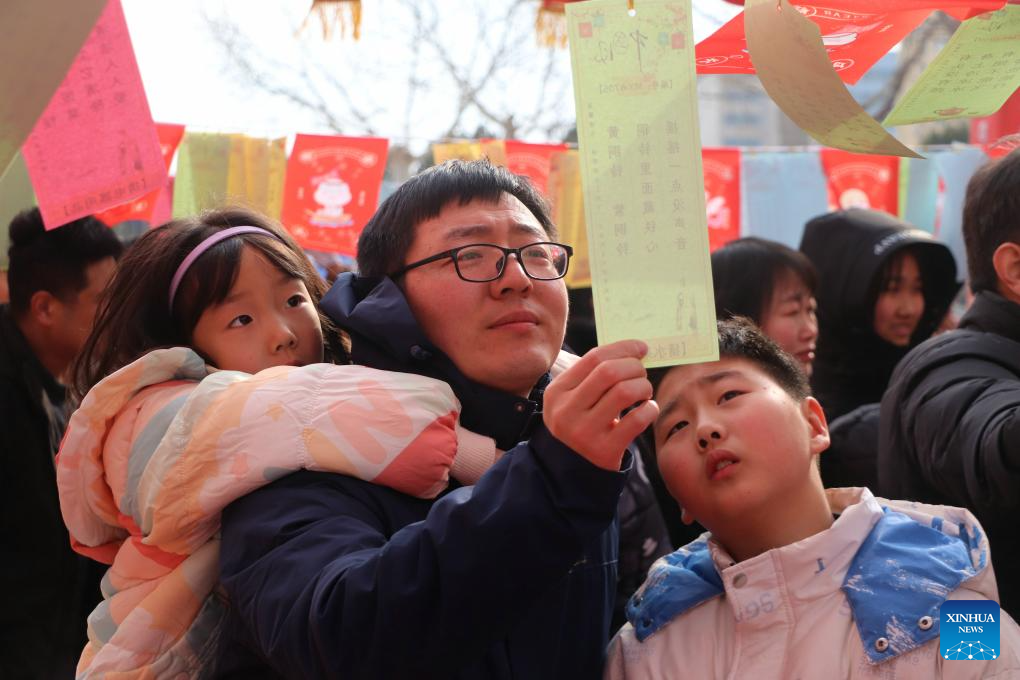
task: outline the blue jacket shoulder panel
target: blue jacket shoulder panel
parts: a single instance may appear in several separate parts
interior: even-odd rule
[[[855,624],[869,658],[875,664],[912,650],[939,635],[939,608],[954,590],[987,567],[987,554],[982,545],[983,537],[977,524],[950,523],[936,516],[928,527],[903,513],[884,508],[882,514],[853,558],[843,582],[842,589],[852,609]],[[645,640],[672,620],[698,605],[724,593],[722,580],[711,556],[706,537],[702,538],[661,559],[653,566],[645,583],[628,604],[627,613],[639,641]],[[874,643],[883,637],[890,643],[880,653]],[[926,615],[932,617],[932,626],[918,625]]]
[[[652,567],[644,584],[631,599],[627,607],[627,617],[634,628],[637,639],[642,642],[671,620],[691,608],[723,593],[722,581],[710,555],[706,537],[702,538],[662,558]]]
[[[852,609],[854,620],[869,659],[875,664],[913,649],[939,636],[939,608],[953,591],[986,567],[987,556],[980,546],[982,537],[977,526],[954,525],[956,535],[948,535],[942,518],[933,518],[932,526],[925,526],[905,515],[885,508],[884,513],[856,554],[844,581],[843,590]],[[876,646],[878,638],[885,638],[889,644],[880,652]],[[919,625],[923,617],[931,617],[932,626]]]

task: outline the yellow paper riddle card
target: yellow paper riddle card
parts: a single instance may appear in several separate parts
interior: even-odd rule
[[[897,103],[883,123],[890,126],[965,117],[987,116],[997,111],[1020,85],[1020,5],[1007,4],[1003,9],[977,16],[962,23],[948,43],[926,69],[919,79]]]
[[[597,331],[600,344],[637,337],[650,345],[645,364],[650,367],[717,360],[718,352],[702,173],[690,0],[640,0],[631,16],[624,0],[593,0],[565,5],[577,109],[579,145]]]
[[[816,140],[828,146],[855,152],[913,157],[921,157],[892,136],[856,102],[834,70],[823,44],[818,26],[803,16],[785,0],[747,0],[745,4],[745,36],[750,55],[761,83],[771,98],[789,118]]]

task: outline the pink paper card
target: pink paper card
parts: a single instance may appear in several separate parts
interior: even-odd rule
[[[131,43],[120,0],[110,0],[77,58],[23,147],[23,152],[46,228],[50,229],[136,198],[166,184],[167,173]]]

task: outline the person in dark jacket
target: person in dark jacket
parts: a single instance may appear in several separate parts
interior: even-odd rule
[[[846,209],[815,218],[807,223],[799,249],[812,261],[820,276],[817,292],[819,338],[811,385],[830,422],[862,405],[879,402],[895,366],[907,352],[935,331],[959,288],[954,260],[948,248],[927,234],[883,212],[861,209]]]
[[[435,500],[422,500],[339,474],[295,472],[228,506],[222,520],[221,581],[231,606],[222,636],[217,674],[221,677],[287,676],[297,678],[600,678],[616,588],[616,505],[632,459],[626,447],[658,414],[640,358],[647,349],[642,342],[625,341],[596,348],[548,380],[563,341],[568,306],[563,281],[571,249],[554,243],[555,231],[543,201],[526,180],[485,162],[450,162],[413,177],[384,202],[359,239],[359,275],[342,274],[321,306],[350,336],[353,361],[380,369],[417,373],[447,381],[462,403],[461,425],[492,438],[507,452],[472,486],[452,489]]]
[[[1020,612],[1020,578],[1016,563],[1020,556],[1020,536],[1015,525],[1020,502],[1020,220],[1020,150],[980,168],[969,182],[962,220],[970,286],[976,297],[956,329],[931,339],[911,351],[897,368],[881,404],[878,490],[883,496],[967,507],[978,517],[988,535],[1003,608],[1012,613]]]
[[[103,570],[100,565],[74,553],[61,516],[55,477],[54,459],[71,410],[62,378],[91,328],[98,298],[113,272],[122,247],[114,233],[93,218],[84,218],[47,232],[37,208],[19,213],[10,224],[9,273],[10,305],[0,305],[0,479],[0,544],[5,552],[0,564],[0,580],[6,587],[5,603],[0,608],[0,678],[36,678],[71,677],[86,641],[86,616],[100,600],[99,583]]]

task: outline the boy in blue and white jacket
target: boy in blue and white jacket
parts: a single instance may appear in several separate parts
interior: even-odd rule
[[[682,504],[685,521],[697,520],[710,530],[696,541],[658,561],[628,607],[629,622],[611,642],[605,678],[893,678],[900,680],[943,678],[1020,678],[1020,630],[1006,612],[1000,613],[1001,646],[983,660],[951,661],[939,646],[939,608],[946,599],[998,600],[988,543],[978,522],[965,509],[877,499],[866,489],[823,489],[816,458],[830,443],[824,414],[793,361],[745,319],[719,323],[720,362],[669,368],[660,377],[655,396],[662,410],[654,428],[659,467],[670,493]]]

